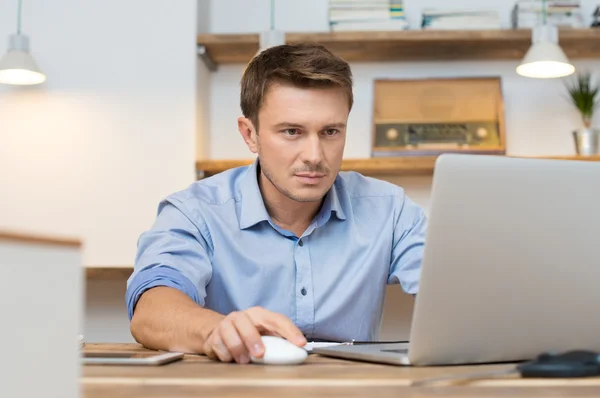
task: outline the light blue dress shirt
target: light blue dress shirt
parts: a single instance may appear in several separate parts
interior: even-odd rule
[[[300,238],[279,227],[271,219],[264,205],[257,180],[259,165],[256,160],[252,165],[233,169],[194,183],[186,189],[169,196],[159,204],[156,222],[139,239],[134,271],[127,283],[126,299],[130,320],[138,299],[144,291],[156,286],[170,286],[185,293],[201,306],[223,314],[258,306],[283,314],[290,318],[309,340],[347,341],[352,340],[377,340],[379,336],[386,284],[399,283],[406,293],[417,294],[427,221],[423,210],[407,197],[402,188],[387,182],[363,176],[355,172],[340,172],[313,221]]]

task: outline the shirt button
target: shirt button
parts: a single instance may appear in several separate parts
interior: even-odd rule
[[[301,293],[304,297],[305,296],[307,295],[307,291],[306,288],[302,288]]]
[[[302,247],[303,246],[303,242],[301,238],[298,242],[298,245]]]

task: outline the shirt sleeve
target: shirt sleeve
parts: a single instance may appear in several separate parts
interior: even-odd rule
[[[395,216],[395,221],[392,252],[391,258],[390,271],[388,279],[389,284],[400,283],[404,291],[409,294],[417,294],[419,285],[419,281],[421,270],[427,226],[427,218],[423,209],[413,202],[408,196],[404,195],[399,210]]]
[[[209,255],[211,245],[209,233],[204,224],[193,223],[174,203],[166,201],[160,203],[158,214],[154,225],[139,237],[133,275],[127,280],[126,301],[129,319],[132,319],[136,304],[143,293],[151,288],[159,286],[167,286],[177,289],[186,294],[200,305],[204,307],[206,292],[206,287],[212,275],[212,268]]]

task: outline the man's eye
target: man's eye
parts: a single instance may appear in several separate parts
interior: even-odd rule
[[[283,131],[283,133],[290,136],[294,136],[298,134],[298,129],[287,129]]]
[[[336,135],[339,131],[340,130],[334,129],[327,129],[325,132],[326,135],[328,136],[332,136]]]

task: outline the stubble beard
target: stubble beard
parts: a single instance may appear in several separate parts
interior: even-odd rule
[[[277,184],[269,170],[263,166],[260,162],[262,151],[259,140],[257,144],[259,163],[261,172],[270,183],[283,195],[288,198],[297,202],[305,203],[316,202],[323,200],[324,195],[317,198],[310,198],[300,197],[294,194],[290,191]],[[320,166],[316,169],[321,172],[329,171],[327,170],[323,170]]]
[[[261,172],[265,177],[280,193],[288,198],[297,202],[307,203],[310,202],[317,202],[323,199],[324,196],[320,196],[316,198],[310,198],[302,197],[295,195],[290,191],[284,188],[275,182],[274,179],[269,171],[261,165]],[[260,160],[260,153],[259,158]]]

